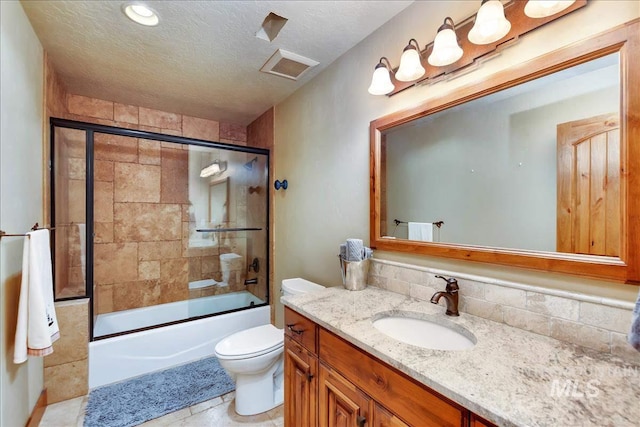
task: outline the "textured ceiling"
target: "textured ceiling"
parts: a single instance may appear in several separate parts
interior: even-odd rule
[[[144,27],[127,19],[121,9],[123,1],[36,1],[22,0],[22,4],[41,42],[70,93],[138,105],[200,117],[247,124],[273,105],[281,101],[360,41],[411,3],[407,1],[151,1],[145,2],[159,13],[161,23],[156,27]],[[279,47],[321,62],[297,81],[259,72],[260,68]],[[254,37],[269,11],[289,19],[278,36],[271,42]]]

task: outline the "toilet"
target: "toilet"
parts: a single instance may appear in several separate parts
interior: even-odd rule
[[[222,339],[215,347],[215,354],[221,365],[232,377],[236,383],[235,400],[235,410],[240,416],[253,415],[267,411],[283,403],[284,397],[284,331],[270,324],[266,324],[237,332]],[[282,287],[283,295],[295,295],[325,289],[321,285],[299,278],[282,280]]]

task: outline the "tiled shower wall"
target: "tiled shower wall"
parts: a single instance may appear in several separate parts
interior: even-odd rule
[[[188,151],[186,146],[112,135],[95,134],[94,215],[95,220],[94,277],[97,314],[187,299],[189,295],[187,282],[211,277],[220,280],[220,265],[218,258],[219,253],[234,252],[246,257],[245,237],[221,236],[222,244],[212,248],[189,248]],[[246,145],[246,132],[245,127],[74,95],[67,95],[67,118],[76,120],[195,138]],[[236,204],[235,226],[246,226],[247,186],[233,184],[231,198]],[[213,292],[244,290],[245,266],[237,262],[229,288],[213,288]],[[69,171],[77,171],[75,178],[80,178],[84,173],[83,153],[78,158],[69,153]],[[70,190],[69,197],[69,211],[78,204]],[[83,192],[84,180],[77,180],[78,196]],[[254,291],[265,287],[263,282]],[[70,265],[69,271],[79,266]],[[71,255],[70,260],[79,258]]]
[[[640,363],[640,354],[625,341],[631,324],[633,304],[623,301],[601,298],[565,291],[558,291],[478,276],[468,275],[382,260],[373,259],[369,274],[369,285],[428,301],[435,292],[444,290],[445,282],[434,276],[441,275],[457,278],[460,289],[459,310],[463,312],[564,341],[602,352],[613,354],[633,363]]]

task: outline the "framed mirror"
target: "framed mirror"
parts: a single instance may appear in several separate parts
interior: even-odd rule
[[[477,85],[464,87],[443,98],[374,120],[370,126],[371,148],[371,245],[379,249],[494,263],[632,282],[639,280],[640,244],[640,184],[636,175],[640,172],[639,105],[640,70],[630,65],[640,63],[638,52],[640,25],[635,21],[629,24],[499,73]]]
[[[209,187],[209,223],[215,226],[223,224],[228,221],[228,199],[229,177],[226,178],[210,182]]]

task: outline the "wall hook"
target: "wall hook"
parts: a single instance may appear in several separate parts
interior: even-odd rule
[[[288,182],[286,179],[282,181],[276,180],[274,183],[274,187],[276,190],[280,190],[281,188],[285,191],[288,187]]]

